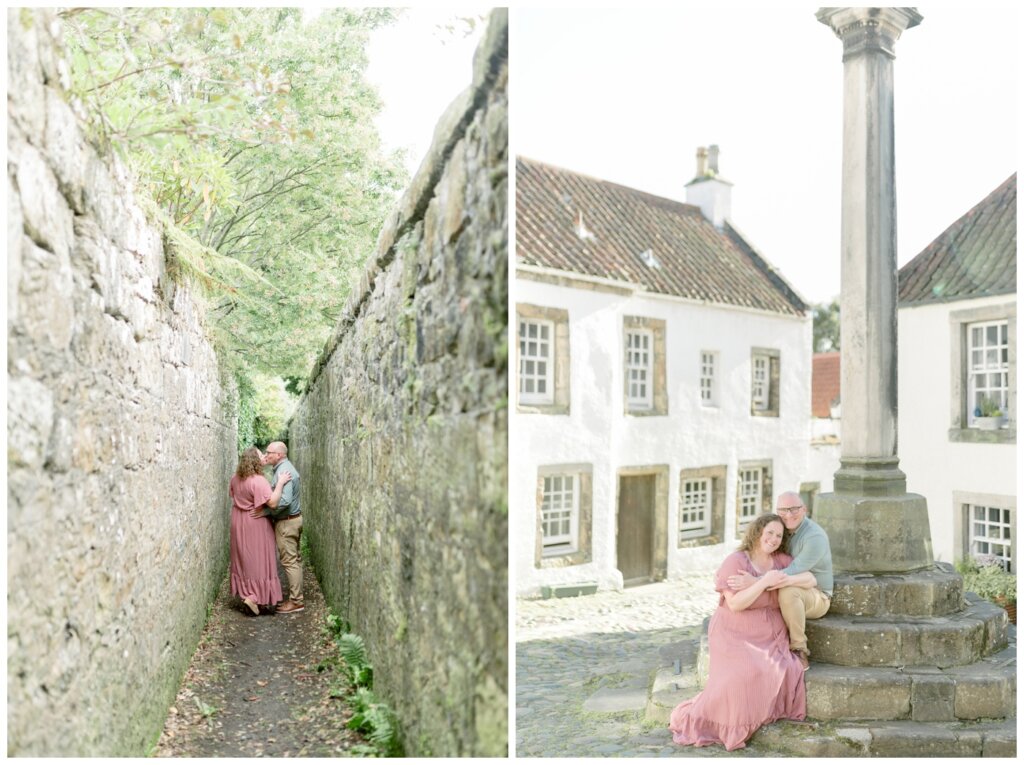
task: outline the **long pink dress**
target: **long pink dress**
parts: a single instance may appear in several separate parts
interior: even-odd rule
[[[802,668],[797,656],[790,651],[788,633],[779,608],[777,591],[765,591],[746,610],[731,612],[722,595],[709,624],[708,633],[710,655],[709,678],[703,691],[693,698],[679,704],[672,712],[669,726],[676,744],[700,746],[721,743],[730,751],[742,747],[760,726],[781,719],[803,720],[806,713],[806,697]],[[727,557],[716,574],[715,589],[721,593],[728,589],[727,578],[744,570],[758,576],[745,552],[739,551]],[[773,557],[773,568],[782,569],[792,561],[791,556],[778,552]]]
[[[272,494],[270,483],[261,475],[253,475],[241,480],[236,474],[231,480],[229,490],[233,503],[230,531],[230,579],[231,593],[260,605],[276,604],[283,599],[281,585],[277,572],[276,544],[273,527],[268,517],[254,518],[249,515],[249,511],[264,506]]]

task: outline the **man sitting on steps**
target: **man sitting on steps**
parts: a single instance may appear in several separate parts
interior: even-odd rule
[[[277,613],[291,614],[304,610],[302,590],[302,579],[303,575],[300,550],[302,523],[300,503],[300,481],[298,471],[287,458],[287,446],[281,442],[272,442],[267,447],[267,451],[263,458],[264,464],[274,466],[274,473],[270,482],[272,488],[276,487],[278,477],[286,471],[293,477],[284,488],[276,505],[268,501],[269,513],[274,522],[275,538],[279,557],[288,579],[288,598],[277,607]]]
[[[797,653],[805,672],[809,667],[809,654],[805,629],[806,620],[823,617],[829,609],[834,584],[829,539],[823,528],[807,516],[807,509],[798,493],[785,491],[778,499],[776,509],[790,535],[788,549],[794,560],[783,571],[789,578],[810,570],[818,585],[813,588],[794,586],[786,579],[769,589],[779,589],[779,605],[790,636],[790,649]],[[728,584],[733,590],[742,590],[756,580],[750,573],[744,573],[729,577]]]

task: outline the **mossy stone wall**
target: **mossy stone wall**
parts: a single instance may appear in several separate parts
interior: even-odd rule
[[[375,671],[375,688],[399,714],[407,754],[421,756],[501,756],[507,753],[507,248],[507,17],[496,10],[476,56],[474,84],[449,108],[436,129],[433,149],[382,231],[375,254],[332,339],[315,368],[307,392],[289,426],[289,453],[302,475],[304,527],[326,598],[367,642]]]
[[[126,172],[90,147],[67,100],[67,64],[61,59],[60,26],[51,9],[8,9],[8,130],[7,261],[8,291],[7,618],[8,640],[7,739],[10,756],[140,756],[155,743],[205,622],[207,608],[226,569],[229,511],[226,482],[235,465],[235,414],[201,320],[202,308],[191,293],[166,278],[163,238],[134,202]]]

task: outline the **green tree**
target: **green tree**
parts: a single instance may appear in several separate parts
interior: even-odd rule
[[[64,11],[74,94],[99,145],[120,154],[139,179],[140,192],[153,200],[155,216],[162,218],[174,259],[172,271],[201,282],[209,292],[216,341],[233,368],[296,378],[299,387],[328,336],[374,244],[381,223],[406,179],[399,155],[384,156],[373,122],[380,100],[365,79],[367,38],[373,29],[394,19],[393,9],[335,8],[306,21],[299,8],[102,8]]]
[[[827,303],[821,303],[814,306],[812,310],[813,324],[813,349],[815,353],[840,350],[840,305],[838,297]]]

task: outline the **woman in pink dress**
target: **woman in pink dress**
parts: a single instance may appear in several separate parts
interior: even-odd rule
[[[231,593],[242,598],[244,604],[255,616],[260,614],[260,606],[270,606],[282,600],[281,584],[277,572],[277,554],[273,526],[263,510],[270,500],[279,500],[285,484],[291,480],[291,473],[283,472],[273,491],[263,473],[263,457],[259,450],[253,447],[242,452],[235,475],[231,478],[229,491],[233,504],[230,529],[230,577]]]
[[[777,591],[770,589],[786,576],[780,571],[793,560],[785,551],[785,528],[779,515],[766,514],[750,522],[738,551],[728,556],[716,574],[715,588],[720,594],[719,604],[709,623],[708,634],[710,657],[709,677],[706,686],[697,696],[678,705],[672,712],[669,726],[676,744],[702,746],[719,743],[730,751],[742,747],[761,725],[783,718],[802,720],[806,713],[806,700],[802,666],[797,655],[790,651],[788,633],[779,608]],[[727,577],[745,570],[758,578],[754,584],[738,591],[730,590]],[[791,576],[788,583],[802,587],[804,576],[800,575],[798,582]]]

